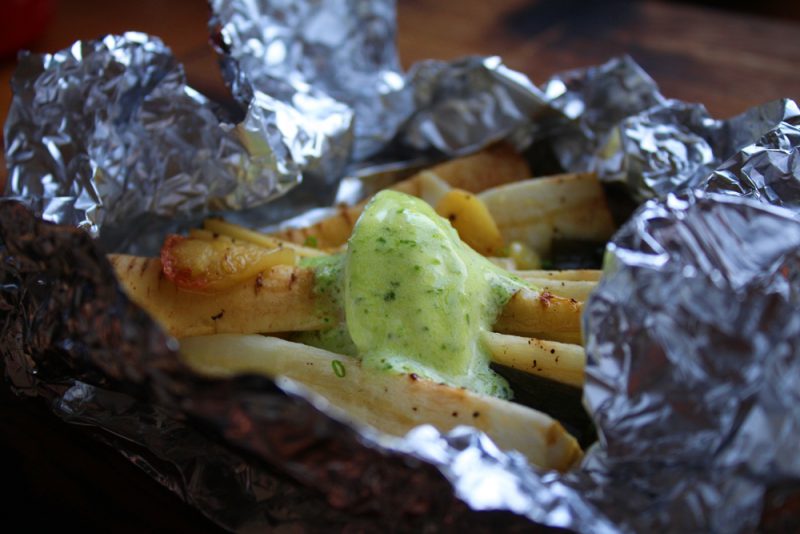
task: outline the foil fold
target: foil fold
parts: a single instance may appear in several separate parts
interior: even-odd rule
[[[554,76],[543,85],[542,89],[551,108],[557,113],[556,117],[540,135],[549,138],[558,161],[563,169],[570,172],[585,172],[591,170],[598,156],[598,152],[605,143],[611,132],[622,120],[664,102],[656,84],[629,56],[612,59],[603,65],[568,71]]]
[[[176,220],[196,218],[214,211],[251,209],[277,197],[299,184],[310,161],[328,147],[325,136],[346,135],[349,116],[326,122],[323,130],[315,130],[314,119],[263,97],[238,126],[215,105],[186,85],[183,69],[158,38],[131,32],[94,41],[80,42],[53,55],[22,53],[12,84],[14,95],[5,128],[7,166],[10,174],[6,194],[22,198],[38,206],[49,220],[74,223],[101,237],[109,250],[131,250],[132,227],[141,233],[161,228]]]
[[[725,193],[755,200],[768,204],[783,206],[797,213],[800,209],[800,111],[794,101],[782,101],[784,111],[783,119],[777,127],[764,134],[758,142],[742,148],[697,186],[704,191]]]
[[[755,143],[764,135],[783,124],[797,123],[798,107],[792,100],[779,100],[755,107],[728,120],[714,120],[702,105],[668,100],[624,119],[611,130],[603,147],[596,152],[596,159],[590,166],[604,182],[622,182],[636,200],[642,201],[652,198],[659,198],[673,192],[700,187],[709,174],[737,151]]]
[[[508,139],[520,148],[524,148],[532,142],[527,127],[547,108],[545,97],[527,77],[506,67],[499,57],[482,57],[472,56],[448,62],[428,60],[415,64],[408,74],[408,84],[414,91],[414,112],[399,133],[399,141],[416,153],[433,150],[451,157],[474,152],[496,141]]]
[[[755,143],[764,135],[783,124],[796,125],[799,111],[795,102],[787,99],[774,101],[748,110],[733,118],[721,120],[712,118],[703,105],[683,102],[664,97],[653,80],[628,56],[613,59],[602,65],[555,75],[542,86],[547,105],[555,114],[544,114],[548,119],[533,123],[529,140],[548,143],[562,171],[574,172],[596,172],[600,181],[623,184],[632,198],[640,202],[653,198],[661,198],[672,192],[700,187],[707,176],[737,151]]]
[[[224,64],[223,70],[235,95],[242,105],[249,107],[255,94],[266,94],[297,109],[303,115],[314,116],[321,124],[338,116],[358,117],[354,125],[353,158],[360,160],[372,155],[389,141],[411,110],[411,99],[404,82],[394,42],[396,31],[394,1],[343,0],[332,2],[275,2],[263,0],[246,0],[240,1],[212,0],[213,15],[210,25]],[[341,151],[342,140],[333,140],[333,149]]]
[[[603,280],[588,301],[584,315],[587,361],[584,399],[598,429],[600,443],[587,462],[610,474],[608,488],[623,495],[633,486],[644,495],[655,496],[618,520],[641,529],[709,530],[716,532],[741,532],[756,528],[765,488],[782,480],[800,480],[792,443],[800,430],[794,383],[800,378],[799,311],[800,226],[791,211],[728,195],[695,191],[645,203],[609,244]]]
[[[251,106],[255,95],[263,93],[290,104],[303,113],[327,113],[337,105],[351,109],[354,121],[352,162],[358,164],[371,160],[413,158],[425,153],[453,156],[471,152],[511,135],[513,131],[527,124],[546,107],[544,96],[525,76],[508,68],[496,57],[469,57],[451,62],[425,61],[415,64],[407,74],[402,71],[395,45],[395,1],[344,0],[336,2],[269,2],[265,0],[230,1],[215,0],[210,3],[214,14],[210,24],[221,60],[226,81],[242,107]],[[299,99],[313,103],[302,107],[297,103]],[[520,146],[529,143],[521,133]]]

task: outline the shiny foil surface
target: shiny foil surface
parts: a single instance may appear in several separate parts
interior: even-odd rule
[[[506,67],[500,58],[474,56],[447,62],[430,60],[417,63],[408,74],[408,82],[414,93],[415,111],[400,133],[400,142],[418,152],[433,149],[440,153],[452,156],[473,152],[497,140],[509,139],[522,149],[531,142],[528,129],[537,116],[546,110],[545,97],[525,76]]]
[[[543,130],[539,135],[549,137],[555,153],[563,169],[576,172],[591,170],[598,157],[598,151],[606,142],[611,132],[620,121],[659,104],[664,101],[654,81],[629,57],[614,58],[603,65],[582,69],[578,69],[555,75],[543,85],[542,89],[557,115]]]
[[[173,219],[202,215],[215,210],[241,209],[261,205],[299,183],[302,171],[287,153],[287,141],[295,132],[261,122],[256,129],[247,121],[238,127],[219,116],[216,106],[186,85],[183,69],[159,39],[138,33],[128,33],[88,42],[81,42],[54,54],[22,54],[12,84],[14,96],[4,130],[9,177],[6,194],[26,198],[49,220],[74,223],[102,237],[108,249],[125,250],[133,239],[132,227],[143,233]]]
[[[782,206],[797,212],[800,208],[800,111],[794,101],[783,101],[784,119],[778,126],[768,132],[756,143],[743,148],[700,183],[699,187],[705,191],[720,192],[757,200],[764,203]]]
[[[259,95],[267,94],[322,122],[345,109],[351,110],[354,118],[352,161],[357,163],[374,158],[414,157],[427,151],[452,156],[476,150],[494,141],[508,137],[517,127],[530,124],[532,118],[546,107],[544,96],[525,76],[506,67],[498,57],[470,57],[451,62],[425,61],[416,64],[407,74],[402,71],[394,42],[396,33],[395,4],[393,0],[366,1],[360,0],[277,2],[262,0],[215,0],[210,3],[214,14],[211,24],[226,79],[242,106],[251,108]]]
[[[587,472],[602,477],[613,493],[605,510],[640,531],[654,530],[736,532],[753,530],[757,525],[765,487],[786,480],[798,481],[800,464],[794,451],[800,427],[797,386],[800,370],[800,225],[791,211],[728,195],[694,192],[646,203],[615,236],[608,248],[604,278],[587,303],[583,318],[588,360],[584,400],[597,425],[601,440],[586,462]],[[628,502],[621,496],[637,493],[637,499]]]
[[[761,137],[782,124],[797,124],[799,110],[792,100],[782,100],[755,107],[740,115],[727,120],[713,120],[702,105],[671,100],[625,119],[613,129],[592,167],[604,181],[620,181],[626,184],[634,197],[640,200],[656,197],[662,197],[668,193],[701,186],[708,174],[735,152],[758,141]]]
[[[256,0],[211,0],[213,14],[211,24],[225,67],[223,71],[236,96],[243,105],[252,106],[262,94],[286,104],[306,117],[312,117],[318,127],[325,128],[326,124],[355,116],[353,150],[354,159],[360,160],[376,152],[389,141],[411,111],[412,102],[404,81],[395,45],[395,4],[393,0],[278,1]],[[329,158],[332,149],[348,157],[349,143],[337,138],[319,156]]]
[[[95,427],[98,436],[220,525],[231,530],[299,529],[525,531],[559,527],[581,532],[733,532],[800,529],[800,522],[771,524],[769,511],[800,491],[800,466],[793,451],[800,435],[797,386],[800,371],[798,298],[800,139],[797,104],[788,100],[764,104],[726,121],[710,118],[702,106],[666,99],[649,76],[628,57],[616,58],[603,65],[559,74],[538,88],[494,57],[423,62],[402,73],[394,44],[394,2],[353,0],[294,2],[213,0],[211,27],[223,70],[245,118],[238,123],[185,84],[182,69],[157,38],[133,33],[80,43],[53,55],[25,55],[14,79],[14,99],[6,128],[9,193],[20,201],[0,201],[0,336],[6,376],[19,394],[44,397],[63,420]],[[246,222],[268,223],[301,214],[297,221],[313,220],[309,207],[330,205],[345,174],[337,199],[350,202],[379,182],[443,157],[468,152],[500,139],[551,154],[563,171],[595,170],[603,180],[622,184],[643,204],[608,244],[603,281],[586,305],[583,322],[588,360],[584,403],[600,435],[580,468],[564,475],[532,468],[515,452],[500,451],[485,435],[464,426],[444,435],[425,425],[398,439],[344,424],[337,410],[293,382],[250,376],[210,381],[194,376],[176,357],[177,344],[124,296],[104,255],[111,250],[145,250],[139,234],[225,210]]]

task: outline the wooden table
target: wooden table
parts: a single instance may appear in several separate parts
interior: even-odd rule
[[[422,58],[450,59],[467,54],[498,54],[510,67],[521,70],[539,84],[558,71],[598,64],[615,55],[628,53],[653,76],[667,96],[705,103],[712,114],[721,118],[734,115],[753,105],[781,97],[800,98],[800,22],[763,18],[663,2],[599,2],[510,0],[442,2],[435,0],[399,0],[399,47],[405,67]],[[16,399],[3,387],[0,403],[0,457],[5,488],[12,492],[9,511],[23,504],[37,504],[42,512],[36,515],[6,514],[10,521],[21,526],[57,527],[76,526],[92,531],[114,525],[116,531],[167,530],[216,531],[216,527],[85,432],[60,423],[39,403]],[[32,47],[37,51],[57,51],[77,40],[134,29],[160,36],[185,65],[191,86],[221,101],[229,98],[207,40],[207,9],[205,0],[142,0],[138,2],[107,2],[100,0],[62,0],[48,33]],[[0,63],[0,119],[4,123],[11,97],[8,84],[14,68],[13,60]],[[0,165],[0,184],[5,178],[5,165]]]

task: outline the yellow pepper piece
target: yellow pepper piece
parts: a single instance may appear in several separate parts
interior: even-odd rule
[[[458,189],[453,189],[443,196],[435,208],[436,212],[441,216],[448,219],[457,231],[461,239],[476,251],[486,256],[493,256],[500,255],[504,245],[502,236],[491,214],[483,202],[475,195],[466,191]]]

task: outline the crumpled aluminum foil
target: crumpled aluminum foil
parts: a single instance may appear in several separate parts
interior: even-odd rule
[[[603,280],[588,302],[583,316],[588,361],[584,399],[598,428],[601,443],[587,464],[604,472],[614,500],[635,488],[641,497],[618,512],[610,503],[604,508],[619,521],[641,531],[653,530],[734,532],[749,531],[757,526],[765,488],[782,480],[794,480],[800,488],[800,463],[793,451],[800,432],[797,385],[800,371],[800,224],[790,211],[727,195],[695,192],[646,203],[616,235],[608,248]]]
[[[798,433],[792,382],[797,382],[797,220],[793,213],[764,203],[797,209],[798,108],[791,100],[768,104],[726,121],[712,120],[702,107],[665,99],[650,78],[629,57],[555,76],[539,89],[495,58],[468,58],[450,63],[424,62],[403,75],[393,45],[393,2],[284,3],[235,0],[212,2],[225,73],[246,117],[238,126],[224,126],[222,113],[184,84],[181,71],[157,40],[136,33],[77,45],[56,55],[24,58],[6,134],[12,189],[48,220],[67,223],[59,228],[41,223],[16,203],[0,202],[0,324],[6,375],[20,393],[46,397],[63,419],[97,426],[125,455],[225,528],[243,530],[268,526],[335,528],[426,527],[434,517],[441,529],[530,530],[532,523],[587,532],[666,531],[741,531],[769,527],[770,495],[798,492],[798,467],[792,454]],[[587,306],[584,325],[589,359],[585,400],[601,436],[580,470],[564,475],[532,469],[517,454],[500,451],[476,430],[461,427],[445,437],[427,426],[399,440],[341,424],[337,411],[293,383],[252,377],[206,382],[189,373],[176,358],[174,344],[121,293],[100,248],[70,226],[76,221],[103,234],[115,221],[140,228],[159,217],[233,207],[230,196],[205,203],[210,186],[197,179],[196,159],[163,158],[167,187],[156,179],[151,192],[169,191],[168,199],[188,199],[185,212],[134,191],[132,205],[162,206],[140,219],[117,213],[106,195],[129,189],[150,163],[143,155],[189,142],[181,121],[204,121],[223,142],[226,157],[194,146],[205,165],[253,178],[263,171],[281,183],[254,204],[283,192],[302,174],[304,182],[267,208],[245,211],[244,220],[275,220],[331,197],[344,168],[401,168],[413,159],[459,154],[500,138],[509,139],[520,148],[544,147],[564,170],[596,170],[604,180],[624,182],[636,199],[656,197],[636,213],[610,244],[605,279]],[[124,129],[114,115],[95,120],[79,105],[61,106],[59,98],[101,98],[105,87],[132,130]],[[167,126],[162,146],[142,148],[142,130]],[[197,426],[222,437],[236,452],[210,442]],[[321,36],[314,25],[342,28]],[[189,112],[184,119],[169,114],[176,108]],[[247,192],[261,186],[245,179]]]
[[[768,204],[783,206],[796,212],[800,211],[800,151],[800,112],[793,101],[785,101],[785,118],[777,127],[767,133],[755,144],[746,147],[739,151],[697,186],[702,190],[730,194],[752,199]]]
[[[224,62],[223,69],[235,95],[243,105],[250,105],[254,96],[265,95],[289,104],[303,115],[324,123],[352,109],[356,116],[353,153],[356,161],[372,155],[388,142],[411,111],[412,101],[404,81],[394,41],[396,31],[394,0],[351,0],[295,2],[291,1],[243,0],[239,1],[211,0],[213,15],[210,25]]]
[[[541,134],[550,137],[554,152],[563,169],[572,172],[585,172],[591,170],[598,156],[598,151],[605,143],[611,131],[624,119],[664,102],[655,82],[630,57],[614,58],[601,66],[573,70],[555,75],[542,86],[550,106],[560,114],[551,126]]]
[[[639,201],[665,196],[671,192],[698,187],[708,174],[739,149],[756,142],[765,134],[782,123],[795,123],[800,112],[792,100],[779,100],[755,107],[731,119],[719,120],[713,119],[702,104],[693,104],[664,98],[653,80],[629,57],[614,58],[603,65],[557,74],[542,86],[547,104],[559,114],[543,124],[534,123],[530,137],[533,141],[544,139],[549,143],[562,169],[571,172],[595,171],[602,181],[623,183],[632,197]]]
[[[286,125],[282,116],[290,112],[278,108],[272,117],[260,117],[255,127],[251,116],[237,127],[227,122],[215,105],[186,85],[183,69],[159,39],[133,32],[89,42],[79,42],[55,55],[22,53],[12,84],[14,96],[5,127],[6,157],[10,173],[6,194],[19,196],[36,203],[49,220],[73,222],[97,234],[103,228],[103,241],[110,250],[124,250],[132,227],[143,233],[157,220],[162,226],[166,220],[203,214],[211,210],[238,209],[256,206],[284,193],[301,180],[300,155],[310,148],[293,146],[289,140],[299,135],[296,124]]]
[[[712,171],[736,151],[755,142],[770,130],[787,121],[796,121],[800,111],[792,100],[782,100],[755,107],[740,115],[727,120],[716,120],[710,117],[702,105],[669,100],[621,120],[608,134],[605,145],[594,154],[596,158],[588,167],[596,171],[601,180],[609,182],[623,182],[635,198],[640,201],[656,197],[662,197],[671,192],[698,187]]]
[[[507,139],[522,149],[531,143],[530,127],[547,109],[545,96],[523,75],[506,67],[499,57],[484,57],[472,56],[448,62],[428,60],[415,64],[408,74],[408,83],[414,92],[414,112],[400,132],[398,141],[416,153],[433,149],[450,157],[473,152],[495,141]]]
[[[341,104],[349,106],[355,115],[353,161],[358,163],[373,157],[396,161],[430,151],[450,156],[472,152],[494,141],[505,138],[546,109],[544,95],[523,75],[504,66],[498,57],[470,57],[450,62],[426,61],[416,64],[409,73],[402,73],[394,42],[396,29],[394,0],[343,0],[335,2],[275,2],[263,0],[213,0],[211,4],[214,15],[211,20],[226,79],[242,106],[251,105],[254,94],[265,93],[293,105],[303,113],[319,113]],[[525,145],[531,141],[521,134],[518,144]]]

